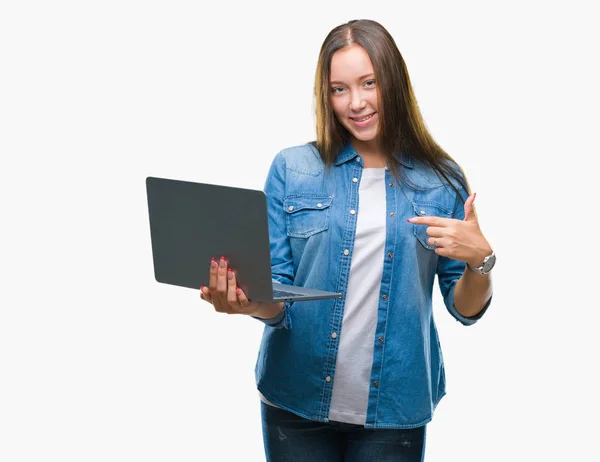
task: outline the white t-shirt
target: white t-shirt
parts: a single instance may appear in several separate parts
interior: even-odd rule
[[[331,405],[329,415],[330,420],[356,424],[365,424],[366,418],[378,309],[380,287],[383,269],[386,232],[386,205],[385,168],[368,168],[363,170],[359,190],[359,204],[355,239],[341,331],[338,336],[339,344],[334,377]]]

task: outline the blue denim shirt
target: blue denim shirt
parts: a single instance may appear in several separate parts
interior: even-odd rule
[[[452,316],[465,325],[474,324],[487,308],[473,318],[463,317],[454,306],[454,287],[465,269],[465,263],[437,255],[427,241],[426,226],[407,223],[409,217],[427,215],[464,219],[464,201],[429,168],[407,155],[400,156],[402,185],[386,169],[386,235],[383,271],[381,282],[366,423],[368,428],[409,428],[423,425],[430,421],[436,406],[445,393],[444,365],[437,332],[432,313],[432,292],[436,273],[446,308]],[[265,183],[268,206],[272,277],[276,281],[346,294],[359,208],[358,194],[364,159],[347,143],[329,172],[312,144],[285,149],[275,157]],[[255,371],[258,390],[272,403],[306,418],[327,422],[335,374],[336,359],[344,311],[345,297],[326,300],[288,302],[278,317],[266,321]]]

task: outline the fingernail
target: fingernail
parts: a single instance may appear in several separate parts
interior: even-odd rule
[[[407,219],[407,222],[414,223],[416,220],[416,218],[411,218]]]
[[[229,280],[233,279],[233,275],[234,276],[232,271],[230,269],[228,272],[228,279],[231,279]]]
[[[226,264],[225,260],[223,259],[221,259],[220,262],[220,266],[221,268],[225,268]]]
[[[211,269],[217,269],[218,266],[215,260],[213,259],[211,263]]]

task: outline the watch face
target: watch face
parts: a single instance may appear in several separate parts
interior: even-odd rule
[[[496,257],[495,259],[495,255],[490,255],[483,264],[483,271],[486,273],[490,271],[493,267],[495,263]]]

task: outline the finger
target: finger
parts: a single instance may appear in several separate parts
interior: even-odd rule
[[[446,232],[445,228],[438,227],[432,226],[430,226],[426,228],[426,233],[428,236],[435,237],[442,237],[444,236]]]
[[[446,218],[431,216],[421,217],[410,217],[407,221],[414,224],[422,225],[426,225],[440,227],[446,227],[452,225],[455,219],[450,218]]]
[[[216,291],[217,283],[217,275],[218,265],[214,258],[212,258],[211,261],[210,268],[209,285],[209,289],[212,291]]]
[[[208,288],[204,286],[203,285],[200,289],[200,298],[212,304],[212,298],[210,294],[210,292]]]
[[[441,248],[446,247],[444,246],[448,244],[447,240],[442,237],[429,237],[427,243],[431,246],[433,246],[437,248]]]
[[[217,280],[216,287],[217,293],[226,297],[227,285],[227,263],[223,256],[221,258],[218,265],[217,276]]]
[[[446,257],[450,257],[451,259],[451,252],[449,249],[442,247],[439,246],[439,240],[438,241],[438,245],[436,248],[435,246],[434,252],[440,256]]]
[[[242,289],[238,287],[237,289],[236,287],[236,292],[237,298],[240,304],[241,310],[243,311],[250,306],[250,302]]]
[[[228,280],[227,282],[228,286],[227,291],[227,300],[230,305],[235,308],[239,308],[239,304],[236,291],[237,287],[236,277],[234,272],[229,267],[227,276]]]
[[[473,204],[474,201],[477,193],[473,193],[472,195],[468,197],[466,201],[465,200],[464,209],[465,221],[476,221],[476,218],[474,213]]]

